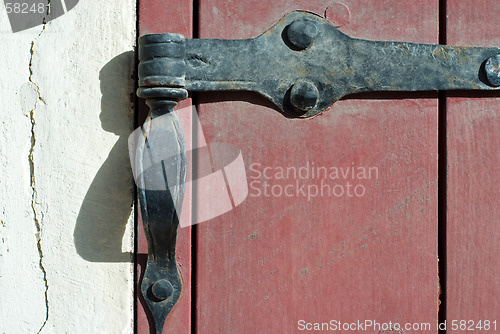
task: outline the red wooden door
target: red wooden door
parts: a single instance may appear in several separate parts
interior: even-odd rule
[[[498,108],[493,94],[479,94],[475,97],[469,93],[441,95],[434,93],[389,93],[352,96],[335,103],[332,108],[312,119],[288,119],[279,114],[264,98],[252,93],[211,92],[195,95],[195,103],[207,143],[229,143],[241,148],[250,189],[246,200],[230,212],[190,228],[180,228],[177,251],[184,287],[182,297],[167,319],[163,333],[300,333],[321,328],[324,332],[391,333],[388,324],[399,324],[405,333],[438,333],[438,320],[469,320],[494,320],[500,309],[497,300],[500,290],[495,258],[499,193],[494,175],[498,175]],[[358,38],[433,43],[465,44],[500,45],[496,18],[500,12],[494,1],[484,1],[489,10],[473,5],[473,1],[374,1],[348,0],[341,2],[288,0],[256,1],[199,0],[193,5],[190,1],[140,0],[139,5],[139,33],[177,32],[188,37],[233,39],[256,37],[292,10],[302,9],[325,15],[346,34]],[[149,333],[148,316],[140,299],[137,306],[137,333]],[[140,236],[137,256],[139,277],[147,250],[144,238]],[[446,293],[440,297],[440,278]],[[479,267],[488,266],[479,277]],[[179,107],[191,104],[190,98]],[[443,301],[439,315],[439,298]]]

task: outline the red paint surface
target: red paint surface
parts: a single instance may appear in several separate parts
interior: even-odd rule
[[[187,39],[192,37],[192,1],[154,0],[140,0],[139,5],[139,35],[154,33],[160,33],[173,32],[183,34]],[[191,332],[191,273],[192,269],[191,240],[191,227],[179,229],[177,241],[176,257],[183,282],[183,289],[181,297],[167,319],[162,333],[178,334]],[[147,245],[141,220],[139,216],[138,227],[138,274],[141,278],[147,259]],[[152,329],[148,320],[150,316],[145,303],[139,298],[137,310],[137,333],[142,334],[148,334]],[[191,107],[191,98],[181,102],[176,109]],[[183,131],[188,146],[191,140],[191,131]],[[185,200],[189,202],[191,198],[190,189],[186,189]],[[136,282],[136,293],[140,297],[140,282]],[[144,108],[139,111],[143,116],[148,111]],[[183,214],[190,211],[186,209]]]
[[[318,167],[377,167],[379,178],[355,182],[364,186],[367,193],[360,198],[318,196],[310,200],[299,196],[255,196],[255,188],[250,187],[250,197],[233,211],[198,226],[196,315],[191,314],[191,276],[190,229],[179,230],[178,258],[186,289],[167,321],[164,333],[188,333],[195,315],[198,333],[294,333],[299,320],[310,322],[373,320],[379,322],[430,323],[434,326],[437,321],[437,99],[432,95],[401,94],[405,99],[391,100],[389,95],[370,95],[368,99],[351,98],[338,102],[321,116],[310,120],[291,120],[281,117],[262,97],[249,93],[200,93],[200,116],[207,141],[235,144],[242,149],[250,182],[267,181],[272,185],[287,185],[297,181],[259,178],[251,166],[257,162],[262,167],[299,167],[314,163]],[[498,278],[499,229],[500,213],[498,207],[499,143],[498,101],[494,94],[450,93],[447,102],[447,153],[448,157],[447,194],[447,320],[498,321],[500,282]],[[343,1],[351,13],[350,21],[337,12],[337,20],[343,21],[342,31],[354,37],[373,39],[437,43],[437,0],[419,1]],[[339,7],[337,1],[316,4],[304,1],[239,1],[233,2],[200,0],[199,13],[200,38],[245,38],[257,36],[291,10],[304,9],[323,14],[327,7]],[[447,40],[450,45],[500,45],[498,34],[500,7],[495,0],[481,1],[464,0],[447,2]],[[192,2],[140,0],[140,33],[176,32],[191,36]],[[138,333],[150,332],[146,314],[139,303]],[[142,266],[148,249],[140,226],[139,261]],[[300,185],[321,185],[320,179],[299,179]]]
[[[448,173],[447,230],[447,322],[465,320],[467,326],[486,320],[497,321],[497,329],[491,328],[489,333],[500,332],[500,287],[498,254],[500,253],[500,211],[499,207],[500,191],[500,156],[499,152],[500,134],[500,108],[498,94],[476,94],[469,92],[460,95],[452,94],[447,100]],[[481,1],[480,7],[476,1],[448,1],[447,44],[490,46],[500,46],[499,28],[500,4],[493,0]],[[487,333],[473,327],[472,331],[459,330],[452,333]]]
[[[242,149],[249,181],[266,181],[271,185],[296,184],[296,180],[259,177],[250,166],[297,168],[308,164],[323,167],[374,167],[378,169],[378,178],[352,181],[365,187],[366,194],[360,198],[325,196],[317,196],[310,200],[301,196],[257,196],[251,186],[247,200],[229,213],[198,225],[197,254],[196,324],[198,333],[298,333],[298,321],[315,322],[373,320],[379,323],[431,323],[432,329],[428,333],[436,333],[438,298],[437,245],[437,99],[430,94],[395,100],[386,95],[380,100],[375,94],[368,99],[352,98],[338,102],[321,116],[307,120],[288,120],[271,108],[265,99],[249,93],[207,93],[199,95],[199,113],[207,142],[231,143]],[[437,0],[427,1],[345,1],[351,12],[351,22],[341,30],[354,37],[436,43],[438,22]],[[328,4],[315,4],[308,1],[237,1],[233,2],[201,0],[199,12],[200,38],[247,38],[259,35],[291,10],[304,9],[323,14]],[[298,179],[299,184],[321,186],[321,180],[310,178]],[[359,333],[379,333],[379,329],[372,329]]]

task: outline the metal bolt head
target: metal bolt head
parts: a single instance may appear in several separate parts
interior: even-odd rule
[[[500,86],[500,54],[499,54],[488,58],[488,59],[485,64],[485,68],[486,76],[489,82],[492,86]]]
[[[293,85],[291,89],[290,96],[290,101],[293,106],[299,110],[304,112],[308,111],[312,109],[316,106],[319,99],[319,92],[316,86],[311,82],[307,80],[302,80]]]
[[[318,28],[315,22],[310,20],[302,19],[293,22],[288,26],[287,33],[287,37],[290,43],[294,46],[299,49],[305,49],[311,45],[318,34]]]
[[[152,293],[154,297],[161,301],[165,300],[172,295],[173,291],[173,288],[171,284],[167,280],[163,279],[161,279],[153,284],[151,290]]]

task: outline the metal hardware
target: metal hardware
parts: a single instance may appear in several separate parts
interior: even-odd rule
[[[174,203],[182,200],[186,166],[184,143],[178,122],[172,111],[178,100],[186,98],[189,91],[245,90],[258,92],[270,100],[288,117],[309,117],[317,115],[348,94],[371,91],[414,91],[474,89],[479,90],[495,90],[500,84],[500,49],[495,47],[458,47],[400,42],[371,41],[352,38],[339,31],[325,19],[313,13],[297,11],[286,16],[259,37],[245,40],[187,39],[178,34],[155,34],[141,36],[139,40],[139,83],[138,96],[146,99],[151,109],[149,121],[160,115],[170,114],[168,121],[144,129],[145,145],[138,148],[138,166],[145,155],[147,144],[155,133],[167,131],[172,142],[176,143],[176,158],[172,162],[174,172],[166,184],[171,184],[173,178],[176,186],[171,194],[167,187],[162,191],[145,190],[154,183],[150,175],[139,168],[140,180],[139,191],[142,217],[149,245],[148,263],[142,284],[142,292],[155,318],[156,332],[160,334],[165,319],[180,295],[181,281],[175,262],[175,246],[178,221]],[[154,180],[162,170],[157,168],[155,174]]]
[[[182,288],[182,280],[176,264],[175,253],[177,230],[179,224],[180,208],[183,199],[187,165],[185,143],[179,122],[172,109],[178,103],[170,100],[162,100],[148,99],[147,103],[150,108],[150,113],[142,128],[142,136],[137,141],[136,162],[138,193],[142,218],[148,245],[148,259],[141,285],[141,292],[153,316],[157,333],[161,333],[166,318],[180,297]],[[159,141],[170,143],[161,147],[165,149],[158,153]],[[171,157],[164,161],[163,157]]]
[[[488,82],[493,86],[496,87],[500,86],[500,55],[496,55],[489,58],[488,59],[485,64],[485,69]]]
[[[288,15],[259,37],[245,40],[228,40],[184,39],[183,35],[173,34],[144,35],[140,40],[141,52],[139,70],[140,81],[139,96],[149,97],[152,86],[179,99],[186,91],[245,90],[258,92],[269,99],[289,117],[311,117],[323,111],[345,95],[369,91],[415,91],[468,89],[493,90],[500,85],[499,67],[500,49],[496,47],[459,47],[399,42],[386,42],[355,39],[343,34],[326,20],[312,13],[297,11]]]

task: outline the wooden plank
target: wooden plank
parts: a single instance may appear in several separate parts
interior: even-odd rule
[[[154,33],[161,33],[172,32],[184,34],[186,38],[192,38],[193,16],[192,1],[154,0],[142,0],[138,1],[139,9],[139,35]],[[181,297],[166,320],[163,332],[172,334],[185,333],[191,333],[191,277],[192,273],[191,244],[191,227],[178,229],[176,257],[183,281],[183,289]],[[154,323],[140,292],[140,280],[136,284],[136,292],[138,299],[136,320],[137,334],[153,333]],[[147,244],[140,216],[138,222],[138,246],[137,263],[138,277],[142,278],[143,271],[147,260]],[[188,127],[183,126],[186,143],[186,147],[190,147],[191,137],[191,132]],[[191,107],[191,98],[180,102],[177,110]],[[141,105],[139,118],[143,120],[148,111],[146,105]],[[189,204],[191,200],[191,189],[187,186],[184,200]],[[190,205],[184,207],[183,215],[190,215]],[[184,117],[184,121],[190,121]]]
[[[370,319],[378,323],[430,323],[431,329],[425,333],[436,333],[438,297],[437,248],[437,95],[410,95],[410,99],[390,99],[391,95],[371,95],[369,99],[350,98],[339,102],[321,116],[308,120],[286,119],[273,109],[266,100],[252,93],[207,93],[199,95],[199,113],[207,142],[231,143],[241,148],[250,185],[248,198],[231,212],[198,225],[197,248],[196,330],[201,333],[296,333],[307,323],[337,321],[354,322]],[[344,1],[351,14],[350,23],[340,29],[353,37],[437,43],[438,1],[353,1]],[[257,36],[291,10],[304,9],[323,14],[329,4],[307,1],[245,1],[199,0],[199,38],[245,38]],[[365,178],[335,179],[311,176],[313,167],[340,168],[375,168],[379,174]],[[301,186],[320,189],[326,183],[331,189],[338,184],[346,192],[341,196],[318,194],[309,198],[299,190]],[[303,177],[277,176],[280,168],[303,169]],[[348,182],[359,191],[360,196],[348,196]],[[370,327],[362,333],[379,333],[381,328]],[[279,193],[288,185],[289,194]],[[263,195],[266,186],[271,196]]]
[[[447,145],[448,149],[447,222],[447,321],[449,331],[452,321],[472,321],[461,324],[468,326],[486,320],[497,321],[497,328],[491,327],[490,331],[483,331],[473,328],[474,333],[498,332],[500,324],[500,279],[498,273],[500,269],[498,258],[500,251],[500,210],[498,204],[500,200],[500,184],[498,180],[500,173],[500,118],[499,95],[467,92],[460,94],[450,94],[447,100]],[[476,1],[467,0],[463,1],[447,1],[447,34],[448,44],[490,46],[500,46],[499,28],[500,4],[493,0],[481,1],[480,7]],[[472,333],[460,328],[452,333]]]

